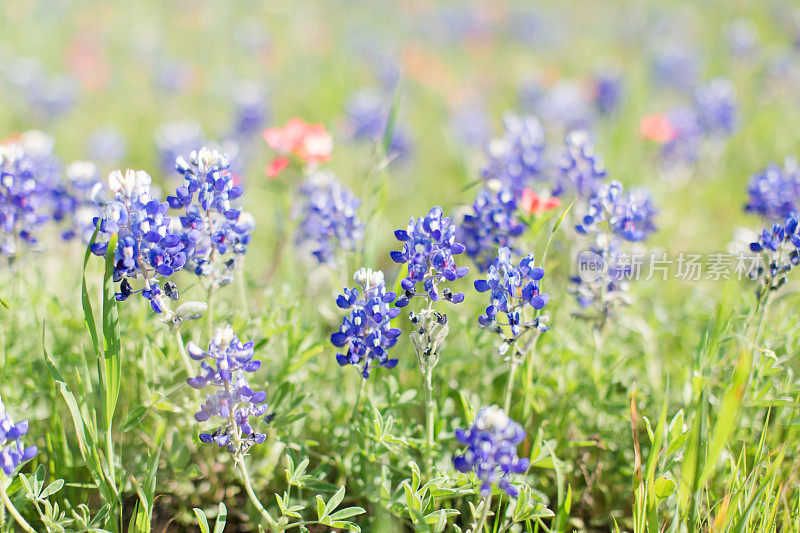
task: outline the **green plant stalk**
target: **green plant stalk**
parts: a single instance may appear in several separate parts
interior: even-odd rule
[[[179,328],[174,328],[174,334],[177,346],[186,370],[188,377],[192,377],[195,371],[191,363],[191,360],[186,351],[184,343]]]
[[[0,495],[4,504],[5,508],[7,508],[10,514],[21,528],[24,531],[28,533],[36,533],[36,530],[25,520],[12,503],[6,491],[5,480],[6,478],[0,473]]]
[[[270,529],[273,533],[285,531],[284,529],[272,516],[261,503],[253,489],[249,474],[243,458],[237,458],[236,462],[242,475],[244,485],[250,500],[268,524]]]
[[[511,355],[509,366],[509,371],[505,393],[504,410],[508,415],[511,405],[514,386],[517,368],[519,363],[514,353]]]
[[[354,403],[353,408],[350,415],[350,419],[348,425],[351,428],[357,414],[360,403],[365,390],[367,381],[364,377],[359,374],[360,382],[356,400]]]
[[[427,368],[425,374],[425,396],[426,418],[426,471],[429,478],[431,478],[433,473],[434,422],[434,409],[432,379],[432,368]]]
[[[213,338],[214,332],[214,311],[215,293],[216,293],[213,282],[209,285],[207,296],[206,325],[207,340],[209,341]]]
[[[478,521],[473,529],[473,533],[478,533],[483,530],[485,524],[487,520],[492,501],[492,495],[491,493],[483,499],[484,503],[484,507]]]

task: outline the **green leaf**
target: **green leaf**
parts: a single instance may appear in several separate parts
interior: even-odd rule
[[[656,479],[654,485],[654,491],[656,496],[659,500],[663,500],[670,496],[674,491],[676,486],[674,481],[665,477],[661,476]]]
[[[362,514],[363,514],[367,511],[361,507],[347,507],[336,512],[330,515],[330,518],[334,521],[342,520],[348,518]]]
[[[196,517],[198,521],[198,525],[202,533],[210,533],[209,525],[206,517],[204,511],[198,508],[194,508],[193,510]]]
[[[321,496],[317,495],[316,497],[316,501],[317,515],[319,520],[322,520],[325,515],[325,503]]]
[[[61,490],[64,485],[64,479],[58,479],[45,488],[38,496],[39,499],[45,499]]]
[[[218,514],[215,522],[214,533],[224,533],[224,529],[226,524],[227,518],[227,509],[224,503],[220,501],[218,510]]]
[[[345,495],[345,487],[341,486],[334,495],[332,495],[325,507],[324,511],[327,516],[336,509],[342,501]]]
[[[113,280],[114,264],[114,257],[117,239],[116,235],[112,235],[109,241],[106,256],[103,292],[103,307],[102,318],[104,345],[105,408],[106,428],[111,428],[118,400],[121,380],[120,345],[120,326],[117,302],[115,297],[116,291]],[[114,459],[109,457],[109,461]]]

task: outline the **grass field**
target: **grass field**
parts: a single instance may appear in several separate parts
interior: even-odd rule
[[[800,108],[800,9],[789,2],[495,2],[211,2],[5,0],[0,7],[0,532],[477,531],[800,532],[800,379],[796,266],[800,244],[796,214],[800,202]]]

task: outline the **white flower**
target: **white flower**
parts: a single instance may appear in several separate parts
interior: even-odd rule
[[[116,195],[120,195],[127,199],[136,199],[143,195],[149,197],[151,181],[151,177],[143,170],[136,171],[131,169],[127,169],[124,175],[118,170],[111,172],[108,177],[109,189]]]

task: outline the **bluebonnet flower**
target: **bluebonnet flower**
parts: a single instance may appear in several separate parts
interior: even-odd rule
[[[347,116],[347,128],[352,139],[358,141],[381,142],[387,129],[391,112],[391,103],[378,92],[370,89],[365,89],[352,94],[346,104],[345,109]],[[392,158],[405,159],[410,153],[412,148],[410,135],[403,126],[395,123],[392,130],[387,155]]]
[[[516,267],[512,262],[509,248],[501,247],[495,260],[489,269],[486,279],[478,279],[473,283],[477,292],[490,292],[490,304],[478,319],[479,325],[483,327],[492,326],[507,326],[511,334],[500,346],[500,354],[504,355],[509,348],[523,332],[535,330],[541,332],[547,331],[546,317],[537,314],[549,303],[550,295],[540,291],[540,282],[545,273],[543,268],[535,266],[534,257],[532,253],[524,257]],[[535,318],[527,319],[524,312],[528,306],[536,312]],[[506,322],[498,322],[498,314],[505,315]]]
[[[254,372],[260,368],[261,362],[254,359],[254,343],[251,341],[243,343],[234,333],[230,325],[225,325],[217,330],[207,349],[203,349],[191,342],[187,344],[187,351],[191,358],[202,363],[199,376],[187,379],[188,384],[194,388],[200,390],[210,386],[218,389],[214,392],[206,395],[205,402],[194,416],[198,422],[205,422],[218,415],[225,421],[211,433],[200,433],[200,440],[204,443],[215,443],[220,447],[224,447],[231,453],[240,457],[254,444],[262,444],[267,436],[253,428],[250,418],[262,418],[268,423],[272,417],[268,414],[267,395],[265,391],[255,391],[248,382],[247,374]]]
[[[299,245],[310,250],[319,263],[328,263],[333,260],[337,251],[352,251],[359,245],[363,238],[364,225],[358,217],[358,211],[361,201],[348,189],[338,182],[332,172],[318,170],[312,173],[299,187],[299,223],[296,240]]]
[[[102,164],[111,166],[115,165],[124,158],[127,152],[127,143],[123,134],[118,130],[111,126],[103,126],[93,130],[87,140],[86,153],[88,158],[97,161]]]
[[[620,182],[611,181],[602,185],[597,193],[588,199],[587,211],[575,229],[582,234],[599,231],[598,224],[605,222],[609,233],[618,236],[627,241],[635,242],[644,240],[656,229],[653,221],[656,211],[646,191],[638,190],[626,194]]]
[[[770,229],[763,229],[757,241],[751,243],[749,249],[753,252],[762,253],[763,263],[754,271],[749,274],[754,278],[760,280],[760,285],[756,292],[760,300],[767,292],[778,290],[786,281],[786,276],[792,269],[800,264],[800,234],[798,234],[798,217],[796,213],[789,213],[782,224],[774,223]]]
[[[210,276],[211,285],[216,286],[229,282],[233,279],[229,271],[236,265],[235,256],[233,262],[225,261],[224,257],[229,251],[238,256],[245,254],[255,225],[253,217],[231,204],[243,194],[242,187],[235,185],[230,169],[230,158],[225,154],[204,147],[198,151],[193,151],[188,161],[180,156],[176,162],[176,169],[184,178],[184,184],[176,188],[174,196],[167,196],[167,202],[171,208],[184,211],[179,219],[183,232],[181,238],[186,251],[187,265],[199,276]]]
[[[605,115],[613,113],[619,106],[622,94],[622,81],[620,75],[614,72],[608,72],[596,75],[594,79],[594,103],[599,112]]]
[[[705,134],[709,136],[716,136],[729,135],[735,131],[737,124],[737,114],[738,108],[735,91],[733,85],[729,80],[722,78],[717,78],[697,88],[694,97],[694,104],[700,124]]]
[[[472,426],[466,430],[457,429],[455,433],[458,441],[468,447],[464,453],[453,457],[453,464],[458,471],[463,473],[474,471],[481,484],[480,491],[483,496],[488,496],[495,485],[513,499],[518,496],[518,490],[511,482],[511,474],[524,474],[530,466],[530,459],[518,457],[517,446],[525,439],[526,433],[521,425],[512,420],[503,410],[496,406],[483,407],[477,414]]]
[[[545,164],[544,152],[545,148],[545,140],[544,131],[538,119],[533,116],[519,116],[507,113],[504,117],[504,134],[502,138],[492,140],[489,146],[489,160],[487,165],[482,171],[483,178],[487,180],[496,180],[513,193],[516,198],[520,198],[524,189],[530,188],[534,181],[544,179],[543,171]]]
[[[453,111],[451,118],[451,128],[456,137],[467,146],[472,147],[483,147],[489,142],[491,135],[491,125],[485,110],[481,106],[474,104],[460,106]]]
[[[165,303],[158,278],[168,277],[185,266],[187,255],[181,237],[170,228],[169,205],[153,198],[150,191],[151,179],[147,172],[128,169],[125,174],[115,170],[109,176],[109,190],[115,197],[103,206],[100,215],[94,218],[94,223],[98,230],[97,240],[90,248],[95,255],[106,255],[109,237],[115,233],[118,237],[115,251],[113,280],[120,283],[120,291],[116,296],[117,300],[124,301],[135,291],[129,280],[143,279],[142,296],[148,300],[156,313],[164,313]]]
[[[561,155],[559,163],[559,172],[552,193],[557,196],[567,192],[575,191],[581,197],[588,198],[596,193],[606,178],[607,173],[603,165],[602,158],[594,152],[594,147],[586,130],[574,130],[566,136],[564,149]]]
[[[0,399],[0,467],[7,476],[12,476],[19,465],[24,462],[28,461],[37,455],[38,451],[36,445],[25,447],[23,446],[22,439],[28,432],[29,424],[27,420],[23,420],[15,424],[7,412],[1,398]]]
[[[239,85],[234,96],[235,117],[231,135],[235,139],[245,140],[257,137],[261,130],[270,118],[270,111],[266,92],[255,83],[251,82]]]
[[[37,60],[26,58],[16,58],[8,62],[6,76],[11,85],[32,114],[41,119],[52,120],[61,116],[73,108],[79,97],[79,84],[73,76],[62,73],[47,73]]]
[[[560,125],[565,131],[588,128],[593,118],[592,104],[590,96],[579,83],[572,80],[561,80],[548,89],[538,103],[537,113],[545,123]]]
[[[503,247],[514,249],[517,237],[523,233],[525,226],[519,220],[517,213],[518,202],[509,191],[501,189],[496,191],[489,188],[483,188],[479,192],[474,203],[465,214],[456,234],[457,241],[463,243],[466,253],[475,263],[481,272],[487,271],[495,258],[498,248]]]
[[[67,166],[65,172],[67,183],[56,195],[57,205],[57,211],[61,210],[61,214],[54,214],[54,220],[65,220],[66,226],[62,232],[62,238],[66,240],[79,236],[84,244],[88,244],[94,232],[95,226],[93,221],[100,213],[100,205],[95,198],[102,196],[103,187],[97,167],[92,161],[74,161]]]
[[[347,353],[337,353],[336,358],[338,363],[343,366],[351,364],[358,367],[364,379],[369,378],[371,366],[376,364],[386,368],[394,368],[399,360],[390,358],[388,352],[396,343],[402,330],[391,327],[391,322],[401,311],[389,305],[395,301],[396,293],[386,291],[383,272],[362,268],[353,277],[359,287],[343,289],[343,293],[336,298],[337,306],[342,309],[349,309],[350,313],[344,320],[339,330],[330,336],[332,344],[339,348],[347,347]]]
[[[34,246],[37,242],[37,233],[51,217],[50,188],[40,178],[40,168],[19,144],[0,145],[0,253],[12,259],[18,254],[21,245]]]
[[[782,218],[793,212],[797,212],[800,199],[800,167],[795,159],[787,158],[782,169],[779,165],[772,163],[764,169],[751,177],[748,188],[748,203],[745,207],[746,211],[760,215],[771,220]]]
[[[732,22],[727,32],[727,40],[730,51],[736,56],[740,58],[745,58],[752,55],[756,52],[758,44],[758,31],[756,26],[752,20],[744,18],[738,18]]]
[[[204,135],[200,124],[195,121],[174,121],[161,124],[155,131],[154,138],[159,157],[160,165],[164,172],[173,172],[175,168],[175,163],[178,157],[189,157],[192,152],[204,144]]]
[[[414,296],[423,296],[416,294],[418,284],[422,283],[426,296],[432,301],[439,300],[438,284],[444,281],[452,281],[465,277],[469,267],[456,267],[454,256],[463,253],[466,249],[463,244],[456,242],[455,234],[456,226],[452,224],[449,217],[444,217],[441,207],[435,205],[425,217],[411,218],[406,230],[395,230],[395,237],[403,243],[403,251],[390,251],[390,256],[394,262],[401,264],[407,263],[408,274],[401,282],[401,286],[405,292],[396,302],[397,307],[405,307]],[[441,295],[447,300],[457,304],[464,300],[464,293],[452,293],[448,287]]]
[[[599,327],[603,325],[607,319],[613,315],[614,310],[617,305],[624,305],[629,303],[627,292],[629,285],[628,281],[633,271],[630,261],[623,261],[619,241],[603,235],[598,235],[590,247],[578,255],[578,275],[569,278],[573,285],[569,292],[574,294],[581,308],[586,309],[592,306],[596,307],[597,315],[589,318],[597,319]]]
[[[658,85],[665,85],[683,91],[688,91],[697,81],[700,71],[700,62],[696,54],[689,50],[674,46],[670,46],[657,52],[652,65],[654,79]]]
[[[670,109],[667,114],[667,120],[672,129],[673,135],[662,147],[660,153],[662,160],[671,165],[692,163],[697,160],[704,132],[697,110],[693,107],[686,106]]]

